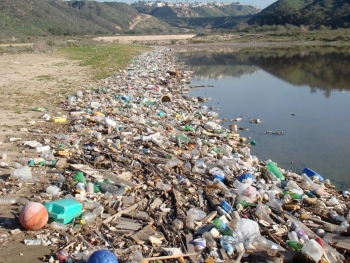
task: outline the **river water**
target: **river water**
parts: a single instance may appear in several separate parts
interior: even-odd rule
[[[198,97],[212,98],[203,104],[208,106],[212,105],[219,114],[219,118],[227,118],[223,126],[227,127],[231,124],[238,124],[240,135],[256,141],[257,145],[251,147],[251,154],[255,155],[261,160],[273,159],[281,167],[299,173],[306,167],[313,169],[325,178],[329,178],[339,189],[348,189],[350,185],[350,50],[346,49],[325,48],[319,49],[306,49],[247,51],[231,53],[215,53],[205,52],[179,53],[177,57],[187,65],[187,69],[194,71],[191,86],[200,85],[216,87],[192,88],[188,95]],[[262,119],[260,124],[251,123],[250,119]],[[242,115],[242,122],[230,121]],[[265,133],[270,132],[283,132],[283,135]]]

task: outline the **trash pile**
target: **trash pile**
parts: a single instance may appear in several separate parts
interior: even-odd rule
[[[349,193],[337,191],[330,181],[307,167],[299,174],[281,169],[272,161],[260,161],[249,153],[253,144],[237,133],[237,125],[232,125],[229,130],[222,126],[217,113],[200,104],[199,99],[187,96],[192,73],[184,70],[185,66],[176,61],[168,48],[158,48],[137,57],[128,68],[109,78],[100,81],[96,87],[85,87],[60,106],[68,112],[69,116],[50,116],[46,109],[42,107],[43,118],[51,123],[52,130],[33,130],[26,135],[27,141],[20,138],[9,138],[9,142],[20,145],[25,153],[31,153],[33,158],[21,157],[12,163],[1,162],[2,171],[10,173],[8,180],[2,182],[0,206],[18,206],[18,219],[22,228],[9,231],[11,235],[22,231],[35,232],[36,239],[23,239],[24,244],[52,246],[55,252],[45,257],[44,262],[187,262],[343,262],[348,256],[350,245],[347,237],[350,215],[348,207]],[[24,185],[30,188],[30,195],[9,197],[9,193],[15,194]],[[6,242],[6,237],[1,237],[0,244]],[[33,174],[45,174],[39,178]],[[60,132],[55,134],[56,126]]]

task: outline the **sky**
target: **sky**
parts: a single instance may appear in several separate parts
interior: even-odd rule
[[[216,0],[218,2],[239,2],[242,4],[244,4],[256,6],[261,9],[263,9],[265,8],[276,1],[277,0]],[[97,1],[104,2],[124,2],[129,4],[132,3],[137,2],[137,0],[99,0]],[[215,0],[197,0],[199,2],[212,2]],[[177,2],[174,0],[164,0],[162,1]],[[185,2],[185,0],[178,0],[178,2]],[[187,2],[195,2],[196,0],[190,0]]]

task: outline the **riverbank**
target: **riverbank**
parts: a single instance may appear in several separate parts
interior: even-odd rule
[[[210,232],[213,227],[210,223],[218,213],[229,218],[230,214],[220,209],[221,200],[226,200],[231,205],[237,208],[237,200],[228,199],[228,189],[238,195],[238,181],[233,188],[233,182],[243,174],[248,173],[260,183],[267,182],[266,187],[276,187],[270,182],[274,179],[266,170],[265,164],[249,154],[249,142],[233,130],[227,130],[222,128],[215,112],[201,106],[196,98],[185,97],[189,88],[185,85],[191,78],[190,72],[186,72],[181,64],[176,63],[169,48],[160,48],[152,52],[142,54],[129,67],[91,85],[82,85],[78,86],[80,94],[70,91],[69,104],[65,97],[57,111],[69,114],[69,122],[64,125],[44,122],[41,117],[42,113],[35,113],[34,120],[44,124],[40,128],[44,134],[35,131],[23,132],[25,139],[34,139],[55,149],[60,145],[59,149],[67,153],[68,164],[84,164],[103,176],[107,173],[113,173],[113,178],[117,179],[127,172],[132,174],[121,178],[131,187],[118,207],[104,200],[104,195],[86,194],[88,201],[102,204],[108,208],[106,218],[102,226],[100,217],[94,224],[82,228],[81,235],[94,244],[103,244],[114,250],[121,260],[129,259],[133,252],[127,249],[132,245],[144,245],[140,248],[144,257],[155,257],[161,254],[161,243],[163,248],[180,248],[183,253],[194,252],[193,239],[202,236],[193,229],[205,224]],[[4,194],[24,197],[41,202],[50,201],[49,196],[41,194],[46,192],[46,185],[56,185],[57,181],[55,169],[47,168],[34,168],[32,174],[45,178],[43,183],[36,183],[34,187],[14,182],[5,183],[11,169],[1,170],[5,189]],[[120,234],[112,221],[114,211],[120,218],[130,206],[147,214],[132,222],[131,235]],[[21,262],[22,255],[14,255],[13,250],[8,249],[9,245],[18,242],[18,251],[23,251],[24,245],[19,242],[30,234],[25,231],[16,236],[16,241],[9,239],[8,228],[4,229],[6,244],[2,247],[7,254],[3,258],[8,262]],[[64,173],[66,181],[63,195],[76,194],[76,183],[69,168]],[[289,231],[282,227],[283,222],[274,216],[275,222],[267,228],[262,223],[261,228],[269,233],[276,229],[285,237]],[[199,209],[210,217],[193,218],[196,223],[188,221],[189,208]],[[254,215],[255,208],[237,209],[239,218],[250,215],[251,221],[259,221]],[[10,142],[6,140],[3,144],[20,152],[28,150],[19,142]],[[250,194],[243,200],[251,202],[268,202],[266,196],[262,200],[255,191],[254,197]],[[27,250],[23,253],[27,260],[35,263],[38,256],[33,248],[31,253]],[[40,233],[43,239],[51,239],[54,231],[50,230],[38,230],[34,238]],[[11,228],[18,227],[18,223],[8,209],[5,215],[12,223]],[[302,183],[301,176],[283,171],[287,178]],[[177,218],[185,227],[174,231],[173,223]],[[140,228],[147,228],[151,233],[136,235]],[[309,182],[310,186],[320,188],[318,195],[323,188],[322,184]],[[333,195],[338,194],[328,182],[327,188]],[[68,243],[63,239],[57,242],[59,247],[64,247]],[[306,230],[311,239],[317,237],[308,227]],[[94,183],[94,177],[85,172],[87,179]],[[337,197],[344,203],[347,197]],[[127,221],[133,220],[135,215],[131,214]],[[310,196],[308,200],[314,201],[318,198]],[[237,224],[239,220],[236,215],[235,221],[231,224]],[[74,251],[74,246],[68,251],[71,255]],[[28,187],[36,191],[23,191]],[[62,133],[67,136],[54,136],[58,133]],[[224,177],[226,181],[222,183],[219,177]],[[217,237],[215,242],[219,243],[221,239]],[[207,257],[209,249],[202,256]],[[278,210],[273,204],[269,203],[271,207]],[[282,190],[279,194],[283,198],[284,194]],[[96,235],[93,229],[100,230]],[[77,137],[82,140],[76,144]],[[260,230],[253,235],[260,235]],[[228,255],[222,250],[221,255]],[[174,189],[167,193],[169,187]],[[12,158],[10,165],[16,160]],[[55,253],[58,247],[53,247]],[[282,213],[286,217],[291,215]]]

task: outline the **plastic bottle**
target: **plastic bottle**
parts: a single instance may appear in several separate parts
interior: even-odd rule
[[[302,193],[303,193],[303,191],[298,185],[295,181],[291,180],[289,180],[286,185],[286,187],[290,190],[288,191],[297,190]]]
[[[253,244],[253,246],[258,249],[267,251],[268,255],[271,256],[275,256],[278,251],[284,251],[285,249],[273,242],[260,235],[259,235],[254,239]]]
[[[186,217],[186,227],[190,229],[193,229],[195,226],[194,221],[195,223],[194,214],[190,213],[188,213]]]
[[[301,251],[303,246],[303,244],[297,241],[288,241],[287,244],[288,246],[293,248],[297,251]]]
[[[162,183],[163,182],[157,182],[156,184],[156,188],[163,191],[167,192],[171,190],[171,185]]]
[[[293,241],[298,242],[299,240],[297,234],[295,231],[292,231],[288,233],[288,236],[289,240],[295,242]]]
[[[53,197],[57,197],[60,193],[59,194],[60,189],[56,186],[48,186],[46,189],[46,191],[47,193],[52,195]]]
[[[173,169],[171,168],[175,167],[179,165],[182,165],[182,161],[181,161],[177,159],[175,160],[170,160],[166,163],[164,167],[169,170],[169,169]]]
[[[57,222],[53,222],[49,224],[50,229],[57,230],[61,230],[66,231],[68,230],[68,226],[64,224]]]
[[[92,212],[86,212],[88,213],[84,213],[81,218],[80,220],[80,224],[83,225],[85,225],[92,221],[96,219],[97,216],[96,213]]]
[[[1,199],[0,197],[0,206],[3,206],[15,204],[17,203],[17,199],[15,198],[6,197],[2,197]]]
[[[315,261],[313,262],[319,262],[321,258],[324,253],[324,251],[322,247],[318,242],[313,239],[312,240],[308,240],[304,245],[302,249],[302,253],[305,254],[310,257]]]
[[[183,222],[180,220],[176,218],[173,222],[172,221],[174,227],[176,230],[180,230],[183,229]]]
[[[263,220],[271,224],[272,224],[276,223],[270,218],[266,212],[265,208],[262,204],[258,204],[255,211],[255,215],[257,215],[259,219]]]
[[[213,237],[210,233],[211,232],[205,232],[202,234],[202,238],[206,240],[206,246],[209,247],[217,247],[217,244]]]
[[[305,231],[300,228],[297,223],[293,222],[292,226],[295,230],[296,234],[297,232],[297,236],[302,242],[306,243],[309,239],[308,235],[305,232]]]
[[[247,183],[244,184],[239,181],[240,180],[235,180],[234,183],[233,183],[237,190],[240,195],[246,196],[250,198],[254,201],[257,197],[259,194],[256,189],[256,188]]]
[[[270,160],[268,160],[266,166],[269,172],[271,172],[276,178],[281,180],[282,181],[286,180],[285,179],[283,175],[276,165],[275,163]]]
[[[86,180],[84,175],[83,172],[79,171],[75,173],[74,176],[74,180],[76,180],[78,182],[86,184]]]
[[[94,193],[94,184],[92,182],[88,182],[90,183],[87,183],[87,192],[90,193]]]
[[[225,235],[230,236],[232,236],[233,232],[233,230],[223,222],[219,219],[218,218],[214,219],[212,223],[214,226],[216,228]]]
[[[236,202],[236,206],[239,205],[240,205],[244,208],[251,206],[249,207],[256,207],[257,205],[253,203],[249,202],[245,200],[240,200]]]
[[[13,180],[19,179],[28,180],[32,179],[32,174],[30,168],[27,166],[23,166],[23,167],[16,169],[11,172],[10,178]]]
[[[235,240],[232,236],[223,236],[222,238],[221,236],[220,243],[221,247],[225,250],[228,255],[232,255],[234,253],[236,241]]]
[[[288,195],[294,200],[299,200],[303,199],[303,196],[300,194],[289,191],[285,191],[284,194],[284,195]]]

